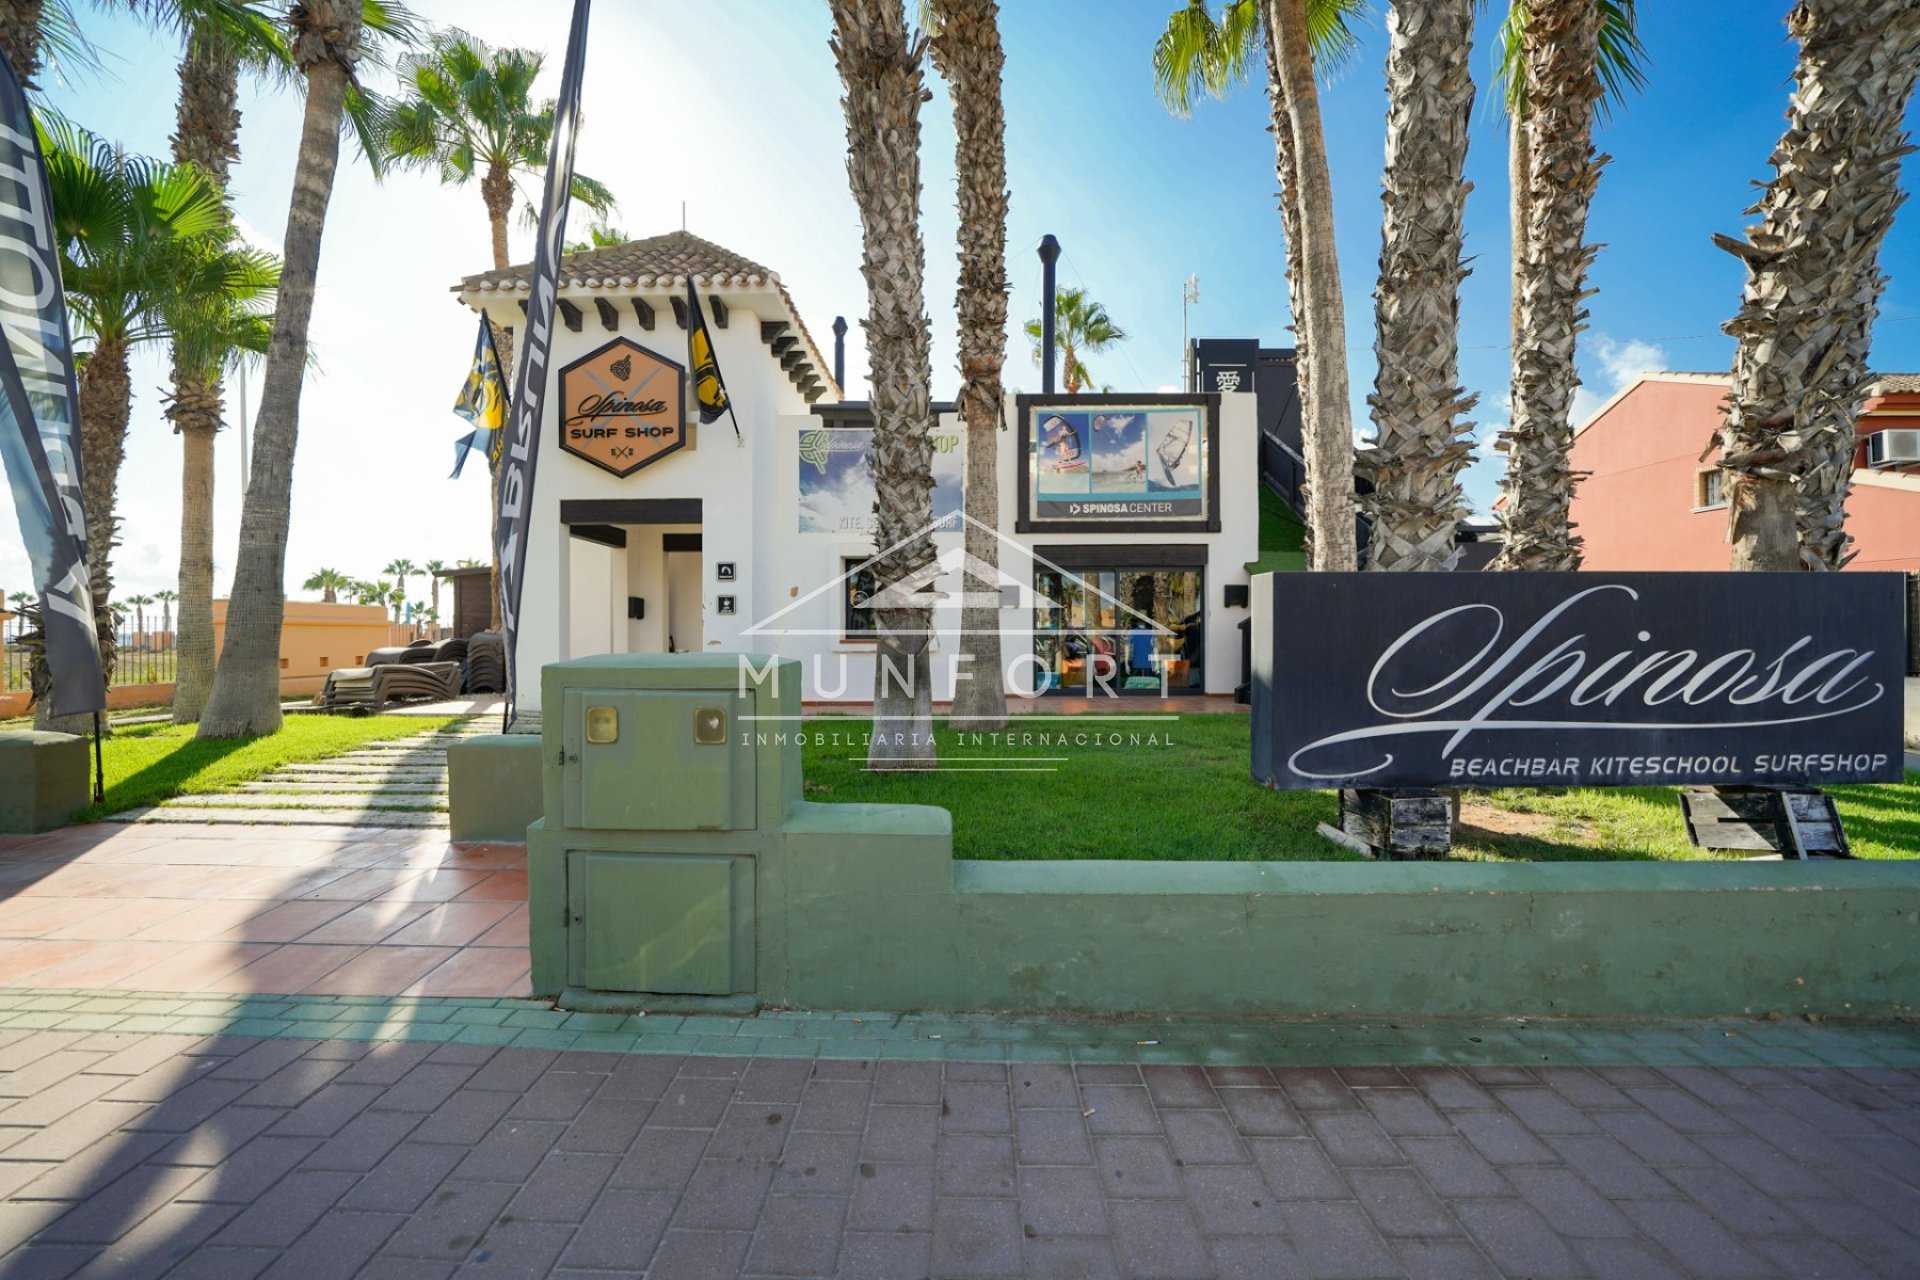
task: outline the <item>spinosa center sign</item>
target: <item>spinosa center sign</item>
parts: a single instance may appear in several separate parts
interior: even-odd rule
[[[1810,783],[1901,780],[1904,663],[1903,578],[1893,573],[1454,573],[1320,573],[1259,575],[1254,584],[1253,775],[1280,789]]]

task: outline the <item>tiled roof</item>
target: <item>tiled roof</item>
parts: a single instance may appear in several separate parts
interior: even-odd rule
[[[698,284],[778,285],[778,273],[729,250],[685,231],[679,231],[562,256],[559,284],[592,287],[623,286],[677,286],[690,274]],[[465,277],[456,292],[525,287],[533,271],[530,263]]]
[[[1888,374],[1878,375],[1874,380],[1873,389],[1876,394],[1907,394],[1920,393],[1920,373],[1906,373],[1904,374]]]

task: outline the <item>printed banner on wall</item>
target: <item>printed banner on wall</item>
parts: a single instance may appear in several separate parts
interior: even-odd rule
[[[798,475],[799,509],[798,532],[872,534],[877,526],[870,426],[851,426],[804,428],[800,432]],[[933,438],[933,469],[932,517],[936,524],[957,529],[964,499],[964,443],[959,430],[937,430]]]
[[[1256,576],[1253,603],[1253,777],[1278,788],[1725,785],[1900,780],[1904,669],[1904,575],[1893,573],[1457,573],[1397,574],[1390,588],[1374,573],[1273,573]]]
[[[496,546],[507,685],[505,718],[510,716],[515,700],[517,638],[541,420],[549,379],[549,357],[556,298],[558,268],[573,177],[574,153],[590,0],[575,0],[563,74],[554,116],[527,314],[510,411],[510,424],[499,469]]]
[[[1035,407],[1032,411],[1030,473],[1031,515],[1037,519],[1189,520],[1206,517],[1206,409],[1197,405],[1172,407],[1116,406],[1079,411],[1050,406]]]
[[[84,514],[73,347],[61,279],[50,192],[33,120],[12,67],[0,58],[0,216],[15,232],[0,239],[0,452],[41,607],[46,658],[53,685],[45,698],[50,713],[70,714],[104,710],[105,692],[91,590]]]

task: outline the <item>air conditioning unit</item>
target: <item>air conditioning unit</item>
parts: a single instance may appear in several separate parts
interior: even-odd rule
[[[1884,429],[1867,436],[1868,464],[1871,468],[1920,465],[1920,429]]]

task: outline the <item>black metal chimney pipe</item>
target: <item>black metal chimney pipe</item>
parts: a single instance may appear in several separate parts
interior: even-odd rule
[[[1055,265],[1062,251],[1056,237],[1050,233],[1043,236],[1038,251],[1043,267],[1042,366],[1042,393],[1051,395],[1055,390],[1056,351],[1055,346],[1055,306],[1056,288]]]
[[[831,329],[835,335],[834,344],[834,379],[841,392],[842,398],[846,399],[845,376],[845,336],[848,330],[848,326],[844,316],[836,316]]]

